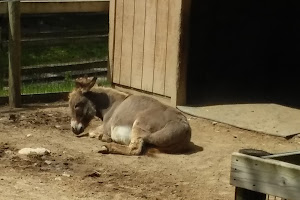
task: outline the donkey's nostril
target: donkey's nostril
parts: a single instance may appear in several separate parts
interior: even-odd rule
[[[79,133],[81,133],[85,130],[83,129],[85,128],[81,127],[80,126]]]
[[[72,127],[72,131],[74,134],[78,134],[78,133],[76,129]]]
[[[83,132],[84,130],[82,127],[78,129],[76,128],[72,128],[72,132],[77,135]]]

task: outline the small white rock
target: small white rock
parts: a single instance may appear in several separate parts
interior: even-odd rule
[[[24,148],[20,150],[19,149],[18,153],[24,155],[36,154],[39,155],[45,155],[50,154],[50,151],[44,148]]]
[[[60,129],[61,129],[61,126],[59,125],[55,125],[55,128]]]
[[[60,181],[62,180],[61,177],[56,177],[55,180]]]
[[[14,153],[10,150],[6,150],[5,153],[6,154],[11,155],[9,154],[13,154]]]
[[[218,124],[218,122],[212,122],[212,125],[214,125]]]
[[[69,177],[71,177],[71,175],[65,172],[63,172],[62,176]]]
[[[95,138],[96,137],[96,133],[93,131],[91,132],[88,133],[88,134],[90,138]]]
[[[49,160],[45,160],[44,162],[49,165],[53,162]]]
[[[26,137],[31,137],[33,135],[31,134],[27,134]]]

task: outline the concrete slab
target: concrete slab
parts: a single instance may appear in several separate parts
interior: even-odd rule
[[[264,133],[277,136],[283,137],[287,137],[298,134],[300,133],[300,110],[287,107],[276,104],[236,104],[232,105],[225,105],[203,106],[196,107],[188,106],[178,106],[177,108],[183,112],[191,115],[212,120],[245,129]]]

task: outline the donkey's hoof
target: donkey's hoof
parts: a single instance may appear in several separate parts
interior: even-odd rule
[[[88,135],[90,138],[94,138],[98,136],[97,135],[96,133],[92,131],[93,132],[89,132]]]
[[[107,154],[109,153],[109,149],[105,146],[102,146],[98,152],[98,153]]]

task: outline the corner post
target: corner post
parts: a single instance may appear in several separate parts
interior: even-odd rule
[[[109,58],[108,62],[107,79],[108,81],[112,86],[113,82],[113,76],[114,54],[115,33],[115,23],[116,5],[116,0],[110,0],[109,5]]]
[[[187,79],[188,56],[189,46],[189,30],[190,16],[191,0],[181,0],[179,29],[178,32],[179,36],[178,61],[178,65],[176,66],[175,73],[175,85],[173,93],[171,97],[171,102],[172,106],[176,107],[178,105],[185,105],[186,103]]]
[[[21,45],[20,22],[20,0],[10,0],[12,1],[8,1],[9,33],[9,53],[8,57],[9,61],[9,103],[10,107],[15,107],[13,108],[21,107]]]

